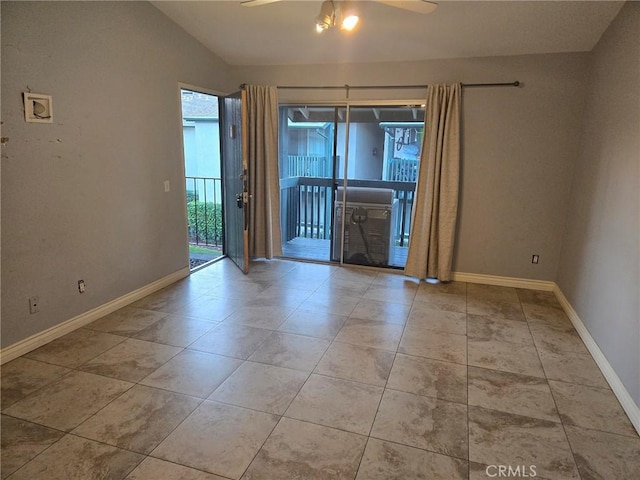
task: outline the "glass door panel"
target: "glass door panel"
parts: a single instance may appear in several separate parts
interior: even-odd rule
[[[333,218],[332,200],[334,195],[337,179],[341,177],[338,170],[341,159],[344,155],[344,142],[340,143],[340,135],[344,136],[345,107],[323,106],[290,105],[281,107],[279,120],[280,142],[280,175],[281,219],[283,246],[283,257],[323,261],[328,261],[332,258],[331,245]]]
[[[343,236],[334,238],[334,244],[342,243],[342,259],[344,263],[370,266],[403,268],[406,262],[410,221],[424,126],[424,108],[417,106],[350,106],[347,136],[348,146],[348,157],[346,161],[346,193],[341,187],[337,188],[335,209],[336,215],[335,233]]]

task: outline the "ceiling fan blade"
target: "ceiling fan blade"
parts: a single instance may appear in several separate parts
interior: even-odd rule
[[[403,9],[422,14],[428,14],[432,12],[436,9],[438,4],[436,2],[424,0],[377,0],[378,3],[382,3],[386,5]]]
[[[251,7],[264,5],[276,2],[281,0],[244,0],[240,2],[242,6]]]

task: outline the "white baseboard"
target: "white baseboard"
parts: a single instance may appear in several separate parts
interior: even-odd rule
[[[0,365],[5,363],[31,351],[49,342],[115,311],[188,276],[190,272],[187,267],[131,292],[50,328],[0,350]]]
[[[555,282],[548,281],[525,279],[511,277],[507,277],[479,274],[474,274],[458,272],[453,272],[452,277],[454,281],[509,287],[547,291],[553,291],[555,286]]]
[[[557,284],[554,284],[554,292],[561,305],[598,366],[637,432],[640,434],[640,407],[636,404],[624,385],[580,318],[562,292]]]

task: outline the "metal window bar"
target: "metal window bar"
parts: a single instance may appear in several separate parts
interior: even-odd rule
[[[299,236],[306,236],[306,224],[305,220],[306,214],[304,210],[304,205],[303,196],[306,192],[306,188],[304,186],[300,186],[299,191],[299,204],[298,209],[299,207],[298,213],[300,217],[300,221],[299,223],[300,227],[300,231]]]
[[[195,234],[196,244],[198,244],[199,233],[198,229],[199,223],[197,219],[198,215],[197,213],[198,211],[198,197],[197,182],[196,178],[193,178],[194,192],[194,207],[195,229]]]
[[[307,189],[307,204],[306,206],[308,214],[308,219],[309,221],[308,226],[309,230],[308,235],[309,238],[313,238],[314,219],[313,198],[313,186],[309,186]]]
[[[308,218],[306,204],[307,206],[307,192],[308,188],[306,185],[301,188],[301,201],[302,227],[303,231],[302,232],[302,237],[307,237],[307,222]]]
[[[220,247],[222,240],[222,233],[220,228],[222,219],[222,210],[218,211],[219,206],[216,202],[219,193],[222,189],[222,182],[221,178],[204,177],[186,177],[186,184],[187,190],[191,186],[193,192],[191,220],[189,227],[189,241],[197,245],[213,246]],[[208,205],[210,198],[212,205]]]
[[[317,211],[318,225],[318,229],[316,233],[316,238],[320,239],[322,238],[321,229],[324,230],[324,225],[321,224],[321,220],[322,218],[321,214],[322,198],[322,189],[319,185],[317,191]]]
[[[400,204],[400,211],[398,218],[400,225],[396,227],[396,231],[399,231],[399,246],[405,246],[405,238],[408,234],[407,216],[409,216],[409,223],[413,204],[412,199],[414,191],[398,191],[397,194]]]
[[[207,212],[207,194],[206,183],[204,179],[202,179],[204,194],[204,215],[205,237],[205,245],[209,245],[208,238],[208,233],[209,235],[207,221],[208,217]]]
[[[216,246],[218,242],[217,233],[217,211],[216,204],[215,202],[217,197],[216,194],[216,185],[215,180],[213,183],[212,181],[213,199],[214,199],[213,206],[213,234],[214,236],[213,241]]]

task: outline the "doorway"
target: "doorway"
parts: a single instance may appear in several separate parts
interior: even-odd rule
[[[424,107],[420,105],[377,104],[337,105],[298,105],[280,106],[280,159],[281,219],[284,256],[289,258],[404,269],[408,247],[410,224],[424,124]]]
[[[189,258],[191,271],[199,269],[223,255],[223,231],[224,226],[223,207],[223,192],[221,168],[220,119],[219,97],[215,95],[181,87],[180,91],[181,101],[183,145],[184,155]]]

